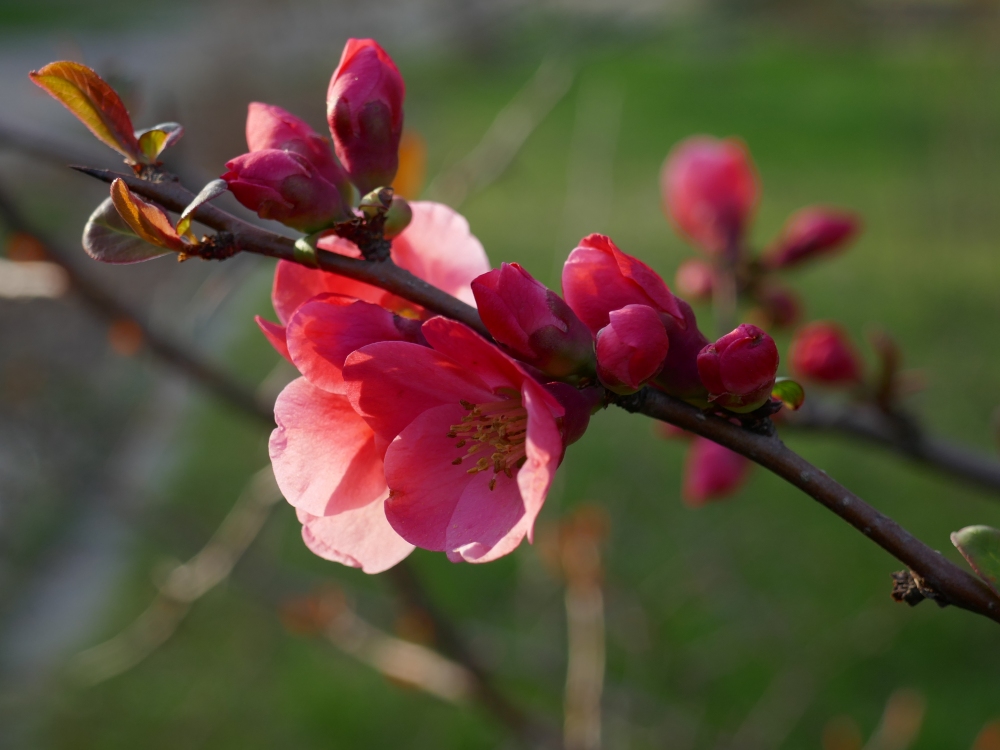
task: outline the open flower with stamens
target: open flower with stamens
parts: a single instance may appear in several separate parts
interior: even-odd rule
[[[347,358],[343,373],[352,405],[373,430],[377,444],[384,446],[385,479],[391,493],[384,506],[388,522],[404,540],[422,548],[445,552],[452,561],[486,562],[512,552],[525,536],[529,537],[565,448],[564,424],[574,421],[556,397],[501,351],[460,323],[436,316],[423,324],[422,332],[429,346],[397,341],[377,343],[358,349]]]
[[[412,221],[403,232],[392,240],[391,258],[398,265],[434,286],[472,305],[476,302],[470,285],[472,280],[489,270],[489,262],[481,243],[470,231],[468,223],[461,215],[443,204],[415,200],[410,205],[413,212]],[[420,318],[429,317],[425,310],[382,289],[351,279],[287,261],[279,261],[276,268],[271,300],[281,324],[276,324],[258,317],[257,321],[265,335],[279,353],[288,358],[285,327],[299,306],[320,294],[337,294],[373,303],[400,314]],[[319,240],[318,248],[352,257],[361,258],[360,250],[351,242],[332,235]]]

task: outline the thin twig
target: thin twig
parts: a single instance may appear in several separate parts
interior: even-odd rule
[[[983,452],[926,435],[913,421],[894,419],[872,406],[832,403],[810,396],[800,411],[788,415],[786,423],[791,427],[812,432],[828,432],[848,437],[858,437],[882,446],[906,457],[918,464],[928,466],[955,478],[995,492],[1000,491],[1000,461]]]

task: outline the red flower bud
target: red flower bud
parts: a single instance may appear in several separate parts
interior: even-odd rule
[[[860,230],[860,221],[855,214],[817,207],[808,207],[798,211],[790,217],[781,235],[772,248],[765,254],[763,261],[769,268],[785,268],[799,263],[813,257],[834,252],[845,248],[854,238]]]
[[[720,140],[707,136],[696,136],[687,139],[675,146],[665,161],[661,174],[661,189],[664,210],[678,231],[694,244],[711,253],[721,253],[738,247],[757,201],[759,190],[757,175],[750,156],[742,142],[732,138]]]
[[[636,392],[660,371],[668,353],[670,342],[658,312],[652,308],[644,305],[628,305],[609,314],[609,324],[598,333],[596,347],[599,380],[610,390],[623,395]]]
[[[862,363],[844,330],[835,323],[822,321],[806,325],[797,332],[790,346],[789,353],[791,369],[798,377],[832,385],[847,385],[860,382],[862,378]]]
[[[595,335],[608,324],[610,312],[631,304],[646,305],[659,312],[678,319],[683,326],[683,314],[678,301],[671,293],[660,276],[645,264],[620,250],[608,237],[596,233],[583,238],[578,247],[572,251],[564,265],[562,276],[563,293],[568,304]]]
[[[332,77],[327,95],[327,116],[337,155],[360,192],[365,194],[376,188],[391,185],[398,169],[398,153],[403,124],[403,102],[405,91],[403,79],[391,58],[373,39],[348,39],[339,64]]]
[[[242,155],[226,163],[228,171],[223,177],[230,190],[241,204],[257,213],[261,218],[272,219],[304,232],[314,232],[348,218],[340,194],[335,185],[325,179],[307,159],[295,153],[274,149],[268,149]]]
[[[711,342],[699,331],[693,310],[687,302],[678,298],[677,301],[683,314],[684,328],[679,324],[677,320],[661,314],[670,343],[669,350],[662,369],[653,382],[656,387],[669,394],[703,407],[707,405],[708,392],[701,380],[698,369],[698,354]]]
[[[724,408],[740,413],[752,411],[764,404],[769,398],[774,385],[779,359],[777,348],[773,340],[767,333],[753,325],[744,324],[702,349],[697,358],[697,366],[701,380],[710,393],[710,401]]]
[[[555,378],[580,373],[593,373],[594,365],[593,339],[589,330],[559,296],[536,280],[518,264],[502,263],[500,267],[473,279],[472,288],[481,318],[493,337],[514,356]]]
[[[679,293],[685,298],[697,301],[710,299],[715,282],[715,274],[712,265],[698,258],[691,258],[681,263],[675,275],[675,285]]]
[[[698,507],[712,500],[722,499],[737,491],[747,478],[751,464],[747,458],[703,437],[696,437],[689,447],[685,464],[682,495],[688,505]]]
[[[761,311],[768,325],[777,328],[787,328],[796,324],[801,316],[802,312],[802,303],[794,292],[783,287],[772,283],[768,283],[761,286],[756,295],[757,301]]]
[[[249,152],[275,149],[293,152],[306,159],[324,179],[336,186],[344,199],[350,195],[349,182],[346,175],[334,157],[329,140],[314,131],[306,122],[277,106],[254,102],[249,105],[246,126],[246,136]]]

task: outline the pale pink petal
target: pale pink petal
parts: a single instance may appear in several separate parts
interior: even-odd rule
[[[475,474],[461,495],[447,526],[446,551],[450,560],[482,563],[494,560],[513,551],[524,538],[528,526],[524,504],[516,480],[501,473],[497,475],[494,490],[489,490],[489,482],[494,476],[492,469]]]
[[[468,221],[448,206],[428,201],[414,201],[409,204],[414,215],[409,225],[392,243],[392,258],[398,265],[431,284],[471,305],[476,305],[470,286],[473,279],[491,269],[482,244],[470,231]]]
[[[533,524],[544,502],[557,468],[563,457],[564,447],[556,419],[563,411],[553,412],[549,401],[552,397],[543,387],[531,380],[525,380],[522,389],[522,400],[528,415],[528,427],[525,447],[527,459],[516,475],[517,482],[524,505],[527,525],[526,530],[530,542],[533,537]]]
[[[259,316],[255,316],[255,321],[270,344],[288,361],[293,362],[288,350],[287,339],[287,332],[285,327],[267,320]]]
[[[461,398],[477,404],[496,400],[496,396],[473,370],[430,348],[406,342],[383,342],[372,344],[354,352],[347,358],[343,373],[352,407],[366,419],[378,436],[389,442],[424,410],[445,404],[458,406]]]
[[[404,540],[392,529],[385,516],[383,496],[366,505],[331,516],[319,517],[300,510],[296,512],[302,525],[302,536],[306,545],[312,552],[320,557],[352,567],[361,568],[365,573],[374,574],[382,572],[394,566],[410,554],[415,547]]]
[[[446,436],[452,425],[458,423],[468,412],[456,402],[429,408],[411,421],[387,449],[385,457],[385,477],[393,492],[384,505],[389,524],[406,540],[424,549],[442,551],[448,548],[447,535],[453,513],[466,487],[478,475],[469,474],[470,463],[468,459],[457,465],[452,461],[465,454],[466,448],[457,448],[455,440]]]
[[[276,267],[272,293],[272,303],[280,321],[286,325],[299,306],[318,295],[326,293],[338,294],[379,304],[386,295],[385,291],[359,281],[289,261],[281,260]],[[329,236],[321,239],[317,244],[319,248],[350,257],[361,258],[360,252],[354,244],[335,236]]]
[[[270,438],[269,451],[277,484],[289,503],[314,515],[322,516],[358,508],[371,502],[386,491],[382,463],[375,446],[374,435],[366,423],[352,408],[347,398],[329,393],[313,386],[304,378],[298,378],[285,387],[275,403],[275,418],[277,425]]]
[[[393,314],[379,306],[337,295],[323,295],[301,305],[291,319],[287,329],[288,348],[292,361],[301,373],[314,385],[330,392],[345,395],[347,391],[342,372],[345,360],[350,353],[366,345],[380,341],[402,340],[404,337],[395,323]]]

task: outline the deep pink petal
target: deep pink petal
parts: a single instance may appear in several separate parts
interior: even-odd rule
[[[458,406],[460,398],[475,403],[491,402],[497,398],[487,384],[471,368],[462,366],[443,354],[427,347],[405,342],[381,342],[364,347],[347,357],[343,372],[350,400],[356,411],[363,416],[382,440],[389,442],[420,414],[426,410],[445,404]]]
[[[562,459],[564,447],[556,421],[556,416],[561,416],[564,410],[560,405],[558,411],[553,411],[551,403],[553,397],[535,381],[525,380],[522,390],[522,400],[528,415],[528,429],[525,447],[527,460],[518,472],[516,478],[524,504],[527,524],[526,533],[531,541],[533,533],[533,524],[544,502],[557,468]]]
[[[374,574],[382,572],[394,566],[410,554],[414,547],[399,536],[388,523],[383,506],[385,497],[383,496],[366,505],[331,516],[319,517],[300,510],[296,513],[302,525],[302,537],[307,547],[315,554],[323,558],[352,567],[361,568],[365,573]]]
[[[314,385],[330,392],[345,395],[347,391],[342,372],[345,360],[350,353],[374,342],[403,340],[403,336],[395,324],[393,314],[379,306],[337,295],[323,295],[300,306],[288,324],[287,333],[288,350],[293,362],[302,374]]]
[[[527,376],[515,362],[464,324],[439,316],[426,321],[423,325],[422,331],[428,342],[433,348],[474,372],[492,389],[503,387],[519,390],[521,382]]]
[[[282,391],[275,404],[275,418],[278,426],[272,433],[269,445],[270,456],[278,486],[289,503],[314,515],[323,516],[362,507],[386,492],[382,463],[376,450],[373,432],[354,410],[346,398],[328,393],[311,385],[305,378],[297,378]]]
[[[392,493],[384,506],[389,523],[404,539],[424,549],[442,551],[448,548],[447,536],[452,517],[467,485],[488,472],[468,474],[469,460],[457,465],[451,462],[465,453],[465,448],[456,448],[456,440],[447,437],[450,428],[466,415],[467,411],[456,402],[427,409],[411,420],[387,449],[385,457],[385,476]]]
[[[398,265],[431,284],[471,305],[476,305],[470,286],[473,279],[490,270],[489,261],[481,243],[470,231],[467,220],[449,207],[442,204],[425,201],[414,201],[410,203],[413,214],[411,222],[403,232],[392,241],[392,258]]]
[[[516,480],[503,474],[496,475],[496,483],[493,490],[489,490],[489,482],[495,475],[490,470],[474,475],[462,494],[447,525],[446,551],[450,560],[482,563],[494,560],[513,551],[525,537],[531,522],[526,516],[524,503]]]
[[[267,320],[259,316],[255,316],[255,320],[265,337],[278,352],[288,361],[292,362],[288,349],[286,337],[287,332],[285,327]]]

